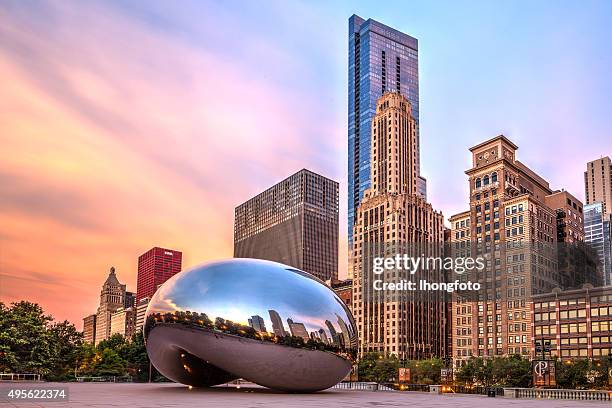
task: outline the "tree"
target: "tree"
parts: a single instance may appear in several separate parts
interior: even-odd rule
[[[487,360],[481,357],[473,357],[464,365],[460,368],[457,374],[458,379],[466,384],[473,384],[486,386],[490,386],[493,380],[492,364]]]
[[[100,354],[100,358],[95,366],[95,370],[98,376],[121,376],[126,374],[126,363],[119,355],[116,351],[109,348],[105,348]]]
[[[0,345],[2,352],[0,359],[0,371],[5,372],[48,374],[52,371],[52,365],[53,353],[50,347],[49,335],[47,331],[47,326],[53,319],[49,316],[44,315],[42,308],[36,304],[24,301],[13,303],[9,309],[2,303],[0,309]]]
[[[590,361],[585,359],[575,360],[576,361],[569,360],[562,362],[558,361],[556,365],[556,374],[557,384],[563,388],[578,389],[582,389],[589,388],[590,385],[587,377],[587,373],[592,370],[592,365]]]
[[[456,372],[456,380],[460,383],[467,385],[471,385],[474,383],[476,375],[476,369],[475,365],[471,359],[465,364],[460,367]]]
[[[55,380],[66,380],[73,376],[78,363],[79,349],[83,342],[83,333],[76,330],[75,326],[67,321],[52,324],[47,331],[52,357],[51,365],[53,368],[52,372],[48,374],[48,379]]]
[[[443,363],[441,359],[433,358],[433,359],[414,361],[416,360],[410,360],[407,364],[411,371],[411,380],[413,383],[426,384],[439,384],[441,380],[441,370],[443,366]]]
[[[107,339],[103,340],[98,343],[97,348],[99,351],[103,351],[105,349],[111,349],[120,352],[126,345],[126,341],[125,337],[118,333],[112,335]]]
[[[358,369],[359,377],[365,381],[386,382],[396,380],[400,363],[395,355],[386,355],[379,353],[366,353],[360,360],[358,364]]]
[[[532,374],[531,369],[531,363],[519,355],[514,355],[507,357],[497,357],[491,360],[492,380],[492,385],[512,387],[528,387],[530,386]]]
[[[131,340],[127,345],[122,356],[128,363],[127,369],[130,375],[131,375],[140,381],[147,381],[149,373],[149,365],[150,363],[144,342],[144,338],[142,332],[139,332],[134,334]]]

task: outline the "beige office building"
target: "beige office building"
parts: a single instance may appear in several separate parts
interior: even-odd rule
[[[102,288],[100,295],[100,303],[96,315],[96,320],[95,343],[96,345],[103,340],[108,339],[111,334],[111,315],[119,309],[124,307],[124,301],[126,289],[126,285],[119,282],[116,276],[114,267],[110,267],[110,272]]]
[[[376,102],[376,113],[372,121],[371,144],[371,187],[366,191],[356,213],[353,231],[353,244],[350,262],[353,284],[352,310],[358,327],[360,354],[371,352],[381,352],[395,355],[402,359],[417,359],[443,355],[446,346],[444,302],[433,295],[415,299],[411,293],[405,292],[396,295],[374,290],[372,285],[374,278],[371,258],[389,256],[402,252],[415,243],[443,245],[444,237],[443,215],[432,208],[418,191],[418,173],[416,128],[409,101],[399,93],[387,92]],[[397,280],[398,276],[390,271],[381,276],[387,281]]]
[[[584,174],[586,204],[592,204],[598,202],[602,202],[604,207],[604,213],[608,215],[612,214],[612,161],[608,156],[587,163],[587,168]]]
[[[150,299],[148,298],[143,298],[138,301],[136,307],[135,328],[135,332],[139,332],[143,330],[145,319],[146,312]]]
[[[120,334],[130,341],[135,331],[135,325],[136,313],[134,308],[119,308],[117,311],[111,314],[110,329],[110,337],[114,334]]]

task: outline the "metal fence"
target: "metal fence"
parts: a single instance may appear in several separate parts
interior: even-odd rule
[[[488,395],[492,392],[494,392],[495,396],[504,396],[504,387],[491,387],[477,386],[456,385],[446,386],[451,389],[447,392],[466,394]]]
[[[133,382],[132,376],[77,376],[76,379],[77,382]]]
[[[331,388],[351,390],[376,391],[395,391],[426,392],[430,392],[430,385],[424,384],[411,384],[393,383],[387,382],[383,383],[369,382],[342,382]],[[462,385],[443,385],[441,389],[443,393],[455,393],[468,394],[489,395],[492,391],[495,396],[504,396],[504,388],[500,387],[466,386]]]
[[[41,381],[41,375],[32,373],[0,373],[0,381]]]

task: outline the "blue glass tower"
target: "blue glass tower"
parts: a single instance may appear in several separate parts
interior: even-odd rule
[[[418,191],[424,196],[426,190],[425,179],[420,177],[419,142],[418,128],[419,118],[418,49],[418,40],[412,37],[371,19],[366,20],[353,14],[349,19],[349,46],[348,129],[348,230],[349,244],[352,244],[352,230],[355,214],[366,189],[370,187],[370,153],[371,121],[376,109],[376,101],[384,92],[393,91],[402,93],[411,103],[413,116],[417,123],[416,170],[415,178],[418,182]]]

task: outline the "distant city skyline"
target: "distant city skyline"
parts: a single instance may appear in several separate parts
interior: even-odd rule
[[[428,200],[447,217],[464,209],[468,192],[464,171],[469,165],[466,148],[503,132],[520,146],[521,157],[555,186],[563,186],[584,203],[584,164],[612,153],[611,137],[612,51],[609,2],[557,2],[554,8],[542,3],[487,3],[417,2],[409,4],[390,1],[383,8],[374,3],[294,4],[282,3],[185,3],[179,9],[163,2],[74,4],[5,2],[0,5],[0,72],[5,80],[1,89],[0,136],[4,154],[0,167],[0,221],[4,225],[0,245],[0,301],[7,302],[25,299],[39,303],[58,320],[79,321],[98,306],[100,284],[113,264],[130,290],[135,291],[138,253],[153,246],[176,248],[184,252],[183,267],[231,256],[233,207],[304,166],[340,182],[340,279],[346,275],[347,233],[347,43],[346,20],[353,14],[372,18],[419,39],[419,111],[421,174],[428,179]],[[56,294],[70,292],[72,303]]]

